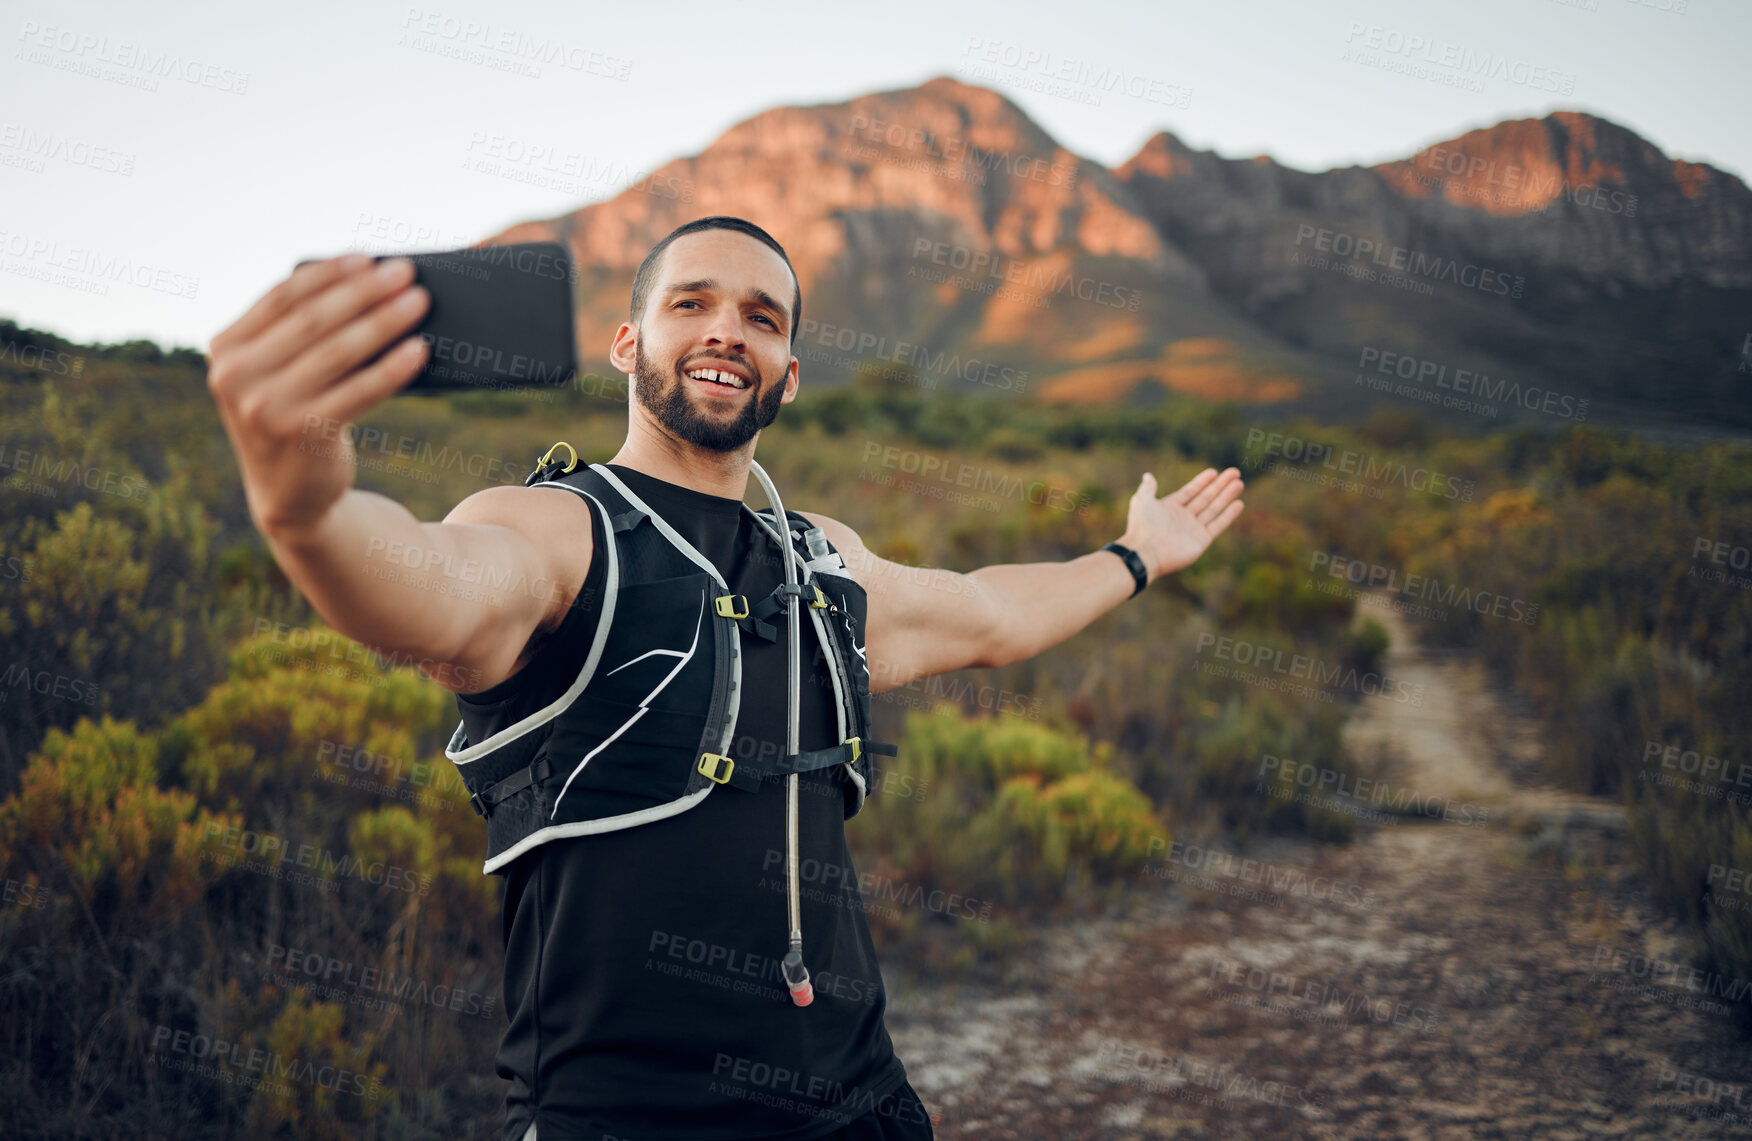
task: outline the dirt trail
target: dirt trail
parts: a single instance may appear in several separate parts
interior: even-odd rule
[[[1081,1139],[1326,1137],[1409,1138],[1752,1137],[1752,1050],[1712,979],[1692,976],[1677,926],[1661,917],[1628,871],[1622,812],[1617,805],[1523,783],[1537,768],[1537,727],[1513,694],[1500,692],[1468,655],[1421,650],[1398,615],[1369,607],[1394,636],[1384,672],[1424,689],[1421,707],[1367,698],[1351,723],[1349,743],[1364,753],[1382,743],[1400,761],[1389,779],[1425,797],[1449,797],[1474,811],[1365,824],[1347,848],[1292,843],[1245,853],[1186,854],[1137,897],[1127,917],[1046,930],[1000,988],[935,986],[891,976],[890,1033],[943,1138]]]

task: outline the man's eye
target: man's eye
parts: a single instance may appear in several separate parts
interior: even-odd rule
[[[755,316],[759,319],[765,321],[776,329],[777,327],[775,322],[769,317],[763,314],[756,314]]]

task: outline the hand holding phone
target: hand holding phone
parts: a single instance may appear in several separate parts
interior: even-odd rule
[[[558,242],[538,242],[400,255],[414,264],[414,282],[428,292],[430,305],[416,332],[428,347],[425,364],[403,391],[489,390],[562,386],[572,382],[577,370],[572,282],[576,273],[566,247]]]

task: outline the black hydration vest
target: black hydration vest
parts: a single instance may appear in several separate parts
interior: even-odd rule
[[[753,791],[763,780],[844,764],[846,818],[858,813],[877,774],[871,754],[896,755],[896,746],[870,740],[869,676],[861,632],[867,613],[867,592],[844,571],[836,552],[811,560],[803,537],[811,522],[787,509],[789,542],[779,537],[770,508],[751,512],[759,527],[797,563],[798,618],[807,613],[831,663],[840,745],[785,756],[730,759],[742,684],[785,685],[785,678],[742,678],[740,638],[745,634],[770,640],[784,637],[785,582],[760,601],[730,594],[718,570],[609,469],[599,464],[560,470],[545,458],[527,482],[579,495],[603,518],[606,547],[592,556],[606,560],[603,597],[588,653],[576,678],[554,702],[479,742],[470,742],[460,722],[444,752],[457,765],[474,809],[488,820],[488,849],[484,873],[501,873],[516,857],[549,840],[634,827],[691,809],[722,784]]]

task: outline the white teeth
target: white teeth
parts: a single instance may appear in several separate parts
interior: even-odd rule
[[[687,375],[693,378],[709,380],[739,389],[745,388],[747,382],[732,374],[716,370],[706,369],[689,371]]]

